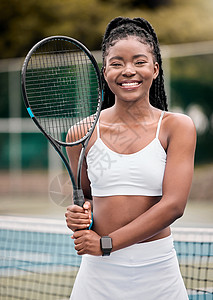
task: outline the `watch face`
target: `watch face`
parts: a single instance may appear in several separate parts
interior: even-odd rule
[[[102,244],[102,248],[105,249],[111,249],[112,247],[112,243],[111,238],[107,237],[106,238],[104,237],[103,236],[101,240]]]

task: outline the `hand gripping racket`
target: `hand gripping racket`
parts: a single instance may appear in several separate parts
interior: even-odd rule
[[[64,36],[53,36],[44,39],[37,43],[28,53],[23,64],[21,82],[22,80],[22,91],[24,100],[28,113],[36,125],[53,146],[60,156],[66,167],[70,176],[73,187],[73,198],[74,204],[83,206],[84,202],[84,197],[81,185],[81,171],[86,147],[92,134],[101,111],[102,95],[102,83],[98,65],[91,53],[85,46],[75,39]],[[78,160],[77,179],[75,179],[69,163],[62,151],[62,147],[74,146],[82,143],[82,149]]]

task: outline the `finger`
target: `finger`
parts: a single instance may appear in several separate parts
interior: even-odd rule
[[[88,201],[86,201],[83,206],[84,209],[87,214],[88,212],[91,217],[92,208],[91,207],[91,203]]]
[[[80,217],[76,218],[72,216],[70,216],[66,217],[66,221],[67,223],[78,224],[88,224],[90,223],[90,219],[91,219],[89,215],[86,216],[88,217]]]
[[[83,245],[79,243],[80,244],[75,245],[75,250],[76,250],[78,255],[82,255],[84,251]],[[79,254],[80,253],[82,254]]]
[[[87,242],[87,237],[85,237],[85,235],[83,231],[79,232],[77,232],[76,236],[80,236],[74,240],[75,247],[75,251],[76,250],[78,255],[82,255],[86,253],[88,245],[87,246],[88,240]]]
[[[69,207],[68,207],[66,212],[65,215],[67,217],[71,214],[75,214],[80,213],[85,214],[85,212],[83,208],[81,207],[79,208],[76,206],[77,207],[71,206]]]
[[[72,226],[83,226],[85,227],[90,226],[91,222],[92,222],[90,218],[89,217],[86,219],[79,219],[67,218],[66,221],[67,225]]]
[[[84,211],[83,207],[76,205],[72,205],[68,207],[67,208],[67,212],[79,212],[83,213]]]
[[[71,229],[71,230],[75,232],[75,231],[79,231],[88,229],[89,228],[89,224],[81,224],[80,225],[78,224],[73,223],[75,224],[72,223],[72,224],[68,222],[67,225],[67,227]]]
[[[80,230],[76,231],[73,235],[74,239],[76,240],[75,243],[77,243],[81,240],[78,240],[81,238],[86,234],[88,233],[84,230]]]
[[[78,250],[81,248],[82,248],[83,243],[84,239],[81,237],[80,238],[74,239],[74,243],[77,251]]]
[[[83,249],[79,249],[81,250],[77,251],[77,255],[82,255],[86,254],[86,251]]]
[[[91,210],[91,203],[88,201],[86,201],[83,206],[84,210],[88,210],[87,211]]]
[[[83,224],[79,225],[77,224],[73,224],[69,226],[68,226],[71,230],[75,232],[84,230],[88,230],[86,229],[90,226],[87,224]]]
[[[79,212],[66,212],[66,217],[70,219],[77,219],[75,220],[80,219],[88,219],[89,217],[89,213],[84,211],[83,213]]]

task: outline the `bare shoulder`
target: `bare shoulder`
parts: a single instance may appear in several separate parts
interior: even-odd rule
[[[95,115],[92,115],[78,121],[74,124],[70,128],[67,133],[66,140],[67,143],[71,143],[75,144],[75,143],[79,144],[82,139],[87,135],[93,126],[95,119]]]
[[[167,112],[166,113],[164,119],[164,126],[168,129],[168,133],[171,137],[171,135],[180,133],[181,134],[189,134],[196,135],[196,131],[194,123],[192,119],[188,116],[184,114],[179,113]]]
[[[186,115],[179,113],[166,112],[164,117],[164,121],[163,123],[165,133],[166,131],[167,141],[167,153],[172,153],[176,155],[177,155],[177,152],[176,154],[177,148],[179,153],[183,153],[180,151],[184,151],[192,154],[195,152],[196,142],[196,131],[194,123],[190,117]]]

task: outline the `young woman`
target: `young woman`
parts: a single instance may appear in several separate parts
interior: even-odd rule
[[[167,112],[167,106],[164,86],[162,64],[157,36],[149,23],[141,18],[132,19],[119,17],[113,20],[107,27],[102,46],[103,56],[104,98],[103,109],[98,123],[88,146],[82,173],[83,188],[86,201],[83,208],[73,205],[67,208],[66,219],[68,227],[74,231],[73,237],[76,251],[79,255],[83,255],[82,261],[70,299],[125,300],[141,299],[146,300],[184,300],[188,298],[179,269],[170,229],[170,225],[183,214],[192,181],[196,138],[195,128],[190,118],[184,115]],[[68,148],[68,153],[72,168],[77,169],[76,162],[81,147]],[[80,230],[87,228],[91,222],[91,209],[93,213],[94,222],[91,230]]]

